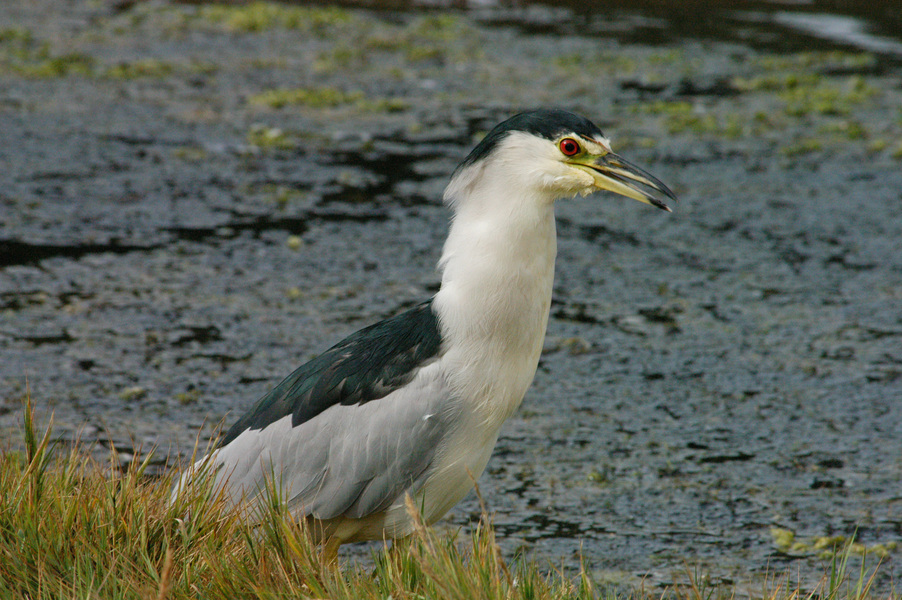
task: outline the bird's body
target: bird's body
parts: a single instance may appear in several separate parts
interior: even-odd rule
[[[556,251],[554,200],[604,188],[665,208],[655,193],[639,190],[636,183],[673,199],[672,193],[657,180],[613,154],[599,129],[584,118],[561,111],[536,111],[515,116],[492,130],[455,171],[444,197],[454,216],[439,264],[442,285],[432,300],[356,333],[297,370],[263,398],[229,430],[208,460],[217,470],[217,482],[233,501],[255,501],[267,486],[273,487],[295,516],[311,521],[315,537],[330,544],[405,536],[414,528],[404,500],[409,493],[427,524],[436,521],[467,494],[487,464],[502,425],[520,404],[537,368],[549,315]]]

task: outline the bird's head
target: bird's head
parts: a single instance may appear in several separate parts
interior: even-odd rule
[[[549,201],[578,194],[586,195],[596,191],[606,190],[670,211],[665,199],[676,200],[674,193],[658,179],[614,153],[608,140],[597,126],[587,119],[567,111],[547,109],[521,113],[497,125],[473,150],[457,169],[445,193],[445,197],[452,205],[473,194],[476,188],[490,183],[502,190],[527,190]]]

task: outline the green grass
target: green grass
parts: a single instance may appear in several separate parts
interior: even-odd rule
[[[268,507],[257,526],[250,525],[213,493],[209,481],[201,480],[170,502],[173,474],[154,479],[144,475],[149,462],[133,461],[125,472],[106,470],[82,448],[55,449],[49,427],[40,437],[35,431],[30,400],[26,397],[23,451],[0,454],[0,598],[59,599],[186,598],[473,599],[564,599],[671,598],[694,600],[736,596],[734,588],[712,585],[706,577],[689,573],[686,583],[658,594],[639,591],[626,595],[596,586],[586,572],[563,573],[522,559],[509,564],[501,555],[490,520],[485,517],[470,535],[439,533],[420,524],[415,534],[392,549],[375,551],[372,566],[323,564],[321,550],[310,542],[304,530],[277,504]],[[849,550],[833,554],[832,562],[816,591],[805,592],[770,578],[760,596],[772,600],[863,600],[875,597],[869,592],[873,574],[862,568],[861,573],[849,573]]]

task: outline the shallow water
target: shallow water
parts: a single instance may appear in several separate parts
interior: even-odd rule
[[[275,23],[250,32],[189,5],[74,5],[64,15],[46,3],[21,1],[0,7],[0,161],[0,431],[5,444],[16,445],[26,382],[45,419],[51,411],[60,437],[114,442],[123,461],[152,446],[181,453],[250,404],[296,366],[350,332],[434,294],[438,279],[434,269],[449,216],[438,199],[452,169],[485,130],[521,108],[554,103],[595,118],[620,152],[670,184],[681,198],[672,215],[606,195],[564,202],[558,207],[559,259],[548,339],[535,383],[503,434],[480,485],[507,550],[574,567],[580,551],[597,577],[620,584],[662,585],[685,578],[685,564],[739,584],[787,566],[815,578],[823,565],[814,547],[819,537],[853,534],[872,550],[887,549],[879,586],[901,576],[897,543],[902,537],[902,145],[898,20],[862,11],[830,14],[820,6],[752,5],[748,10],[686,14],[679,6],[619,8],[589,18],[578,5],[508,7],[490,2],[462,12],[348,10],[312,29]],[[275,108],[260,102],[258,94],[280,88],[342,91],[345,96]],[[479,511],[471,496],[446,519],[451,527],[467,525]],[[770,529],[792,530],[803,544],[784,547]],[[835,32],[852,30],[890,44],[878,47]]]

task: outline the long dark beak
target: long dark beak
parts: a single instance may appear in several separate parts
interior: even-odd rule
[[[595,179],[595,184],[598,188],[610,191],[671,212],[665,200],[677,200],[675,194],[662,182],[650,174],[614,153],[608,153],[591,162],[581,163],[590,169]]]

